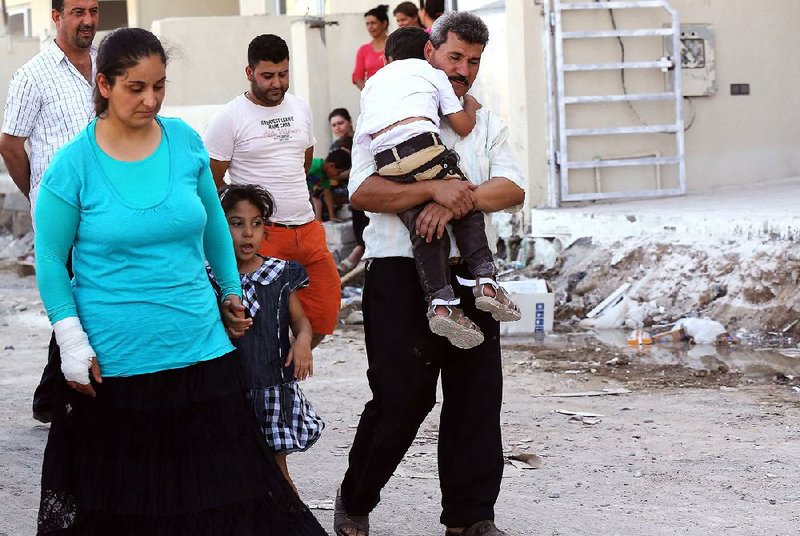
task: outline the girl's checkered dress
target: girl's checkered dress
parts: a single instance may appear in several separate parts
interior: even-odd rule
[[[292,292],[307,285],[308,278],[301,264],[266,257],[264,264],[252,274],[242,274],[243,302],[254,323],[242,337],[233,341],[239,352],[249,389],[249,398],[268,443],[276,453],[287,453],[307,450],[319,437],[325,425],[303,394],[294,376],[293,366],[282,367],[290,348],[289,327],[289,297]]]

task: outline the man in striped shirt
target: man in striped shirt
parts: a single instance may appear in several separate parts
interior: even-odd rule
[[[92,95],[96,70],[96,49],[91,45],[97,30],[99,9],[98,0],[52,0],[52,19],[56,28],[55,41],[24,65],[16,72],[10,84],[0,137],[0,154],[13,181],[30,202],[32,215],[40,180],[55,152],[85,127],[95,116]],[[34,395],[34,417],[43,422],[49,422],[52,385],[61,378],[59,353],[55,340],[51,339],[48,361],[41,382]],[[26,140],[31,153],[25,151]]]

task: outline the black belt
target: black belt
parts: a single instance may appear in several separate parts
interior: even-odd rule
[[[428,147],[443,144],[438,134],[430,132],[417,135],[397,145],[392,149],[388,149],[380,152],[375,155],[375,162],[378,169],[404,158]]]
[[[265,226],[269,226],[290,229],[294,229],[307,225],[307,223],[301,224],[287,224],[276,222],[268,221]]]

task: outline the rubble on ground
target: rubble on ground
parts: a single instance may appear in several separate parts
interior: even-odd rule
[[[550,262],[555,246],[547,248],[538,263],[536,252],[523,252],[523,244],[533,241],[523,240],[516,256],[506,266],[504,277],[510,279],[545,278],[555,290],[555,321],[573,326],[621,287],[627,285],[622,299],[616,304],[621,318],[614,318],[611,327],[656,327],[658,332],[669,331],[679,319],[707,317],[723,326],[726,333],[741,331],[787,337],[800,338],[800,295],[796,290],[800,275],[800,244],[782,240],[735,240],[677,244],[652,236],[632,238],[602,246],[593,244],[591,237],[578,239],[559,253],[555,263]],[[520,268],[520,257],[529,259],[529,265]],[[585,327],[600,328],[596,322],[584,322]]]

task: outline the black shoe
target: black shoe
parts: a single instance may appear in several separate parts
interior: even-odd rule
[[[44,424],[50,423],[52,420],[52,411],[39,411],[33,410],[32,418]]]

